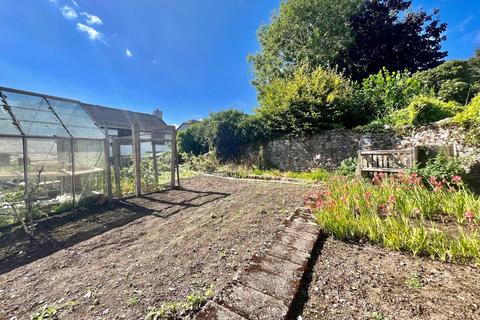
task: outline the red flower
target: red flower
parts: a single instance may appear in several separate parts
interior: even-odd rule
[[[455,183],[460,183],[462,182],[462,178],[460,176],[456,175],[452,177],[452,181]]]
[[[464,214],[465,217],[468,221],[469,222],[471,223],[475,217],[474,213],[471,211],[466,211]]]
[[[394,195],[390,195],[392,196],[389,196],[388,203],[392,204],[396,202],[396,197]]]
[[[372,192],[370,191],[366,191],[368,192],[365,192],[364,196],[366,200],[369,200],[371,198],[372,194]]]

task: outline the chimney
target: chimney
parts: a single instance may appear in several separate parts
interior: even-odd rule
[[[163,118],[163,112],[159,109],[158,108],[154,110],[153,115],[156,116],[161,119]]]

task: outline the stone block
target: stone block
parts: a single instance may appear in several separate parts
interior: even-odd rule
[[[256,290],[240,284],[238,284],[230,288],[228,288],[222,293],[222,297],[219,299],[218,303],[233,312],[247,319],[264,320],[280,320],[285,319],[289,308],[280,300]]]

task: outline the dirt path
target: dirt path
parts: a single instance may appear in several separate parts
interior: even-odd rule
[[[329,238],[325,243],[314,269],[313,279],[309,288],[309,298],[302,316],[303,320],[324,319],[351,319],[392,320],[417,319],[454,320],[480,319],[480,273],[477,267],[448,264],[414,257],[401,253],[388,251],[375,246],[367,245],[349,244]]]
[[[49,254],[44,257],[34,261],[35,253],[28,252],[30,257],[15,267],[11,250],[0,248],[7,258],[11,271],[0,275],[0,318],[28,319],[30,315],[44,305],[61,305],[73,300],[76,306],[62,309],[59,319],[143,319],[148,308],[169,300],[184,300],[185,296],[195,288],[211,286],[217,291],[221,289],[258,249],[273,237],[281,222],[301,204],[302,197],[309,187],[297,185],[266,182],[242,182],[210,177],[197,177],[183,182],[185,190],[171,191],[155,194],[142,199],[132,199],[120,208],[92,215],[87,214],[74,222],[64,224],[49,233],[42,231],[58,248],[37,246]],[[83,231],[80,226],[93,223],[92,232]],[[121,224],[113,221],[118,214]],[[73,236],[67,232],[75,233],[79,229],[79,235]]]

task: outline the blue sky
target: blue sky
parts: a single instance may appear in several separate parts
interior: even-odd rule
[[[250,67],[246,59],[247,55],[258,50],[256,32],[260,24],[268,22],[272,11],[279,7],[279,0],[68,0],[0,0],[0,38],[2,42],[0,53],[0,85],[77,99],[87,102],[151,113],[157,106],[163,111],[166,121],[177,125],[186,120],[206,117],[209,112],[234,107],[249,112],[257,105],[255,89],[251,85]],[[449,58],[469,58],[480,44],[480,1],[464,0],[414,0],[413,8],[440,9],[441,19],[449,24],[448,39],[444,46],[449,52]]]

